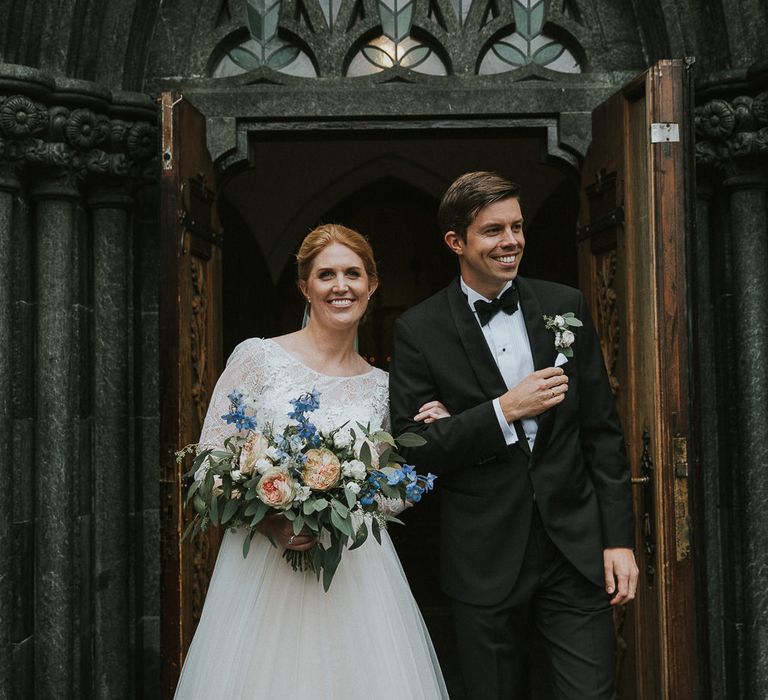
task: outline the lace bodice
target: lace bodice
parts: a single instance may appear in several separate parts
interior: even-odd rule
[[[218,446],[234,431],[234,426],[226,424],[220,417],[229,411],[228,394],[236,388],[244,389],[256,398],[257,423],[271,422],[279,432],[289,420],[287,415],[292,409],[289,401],[314,388],[319,392],[320,406],[310,417],[320,431],[328,431],[348,421],[358,421],[364,424],[370,423],[372,429],[389,428],[388,401],[388,381],[386,372],[376,368],[365,374],[346,377],[324,375],[303,364],[274,341],[269,339],[253,338],[240,343],[233,352],[215,388],[200,438],[201,446]]]

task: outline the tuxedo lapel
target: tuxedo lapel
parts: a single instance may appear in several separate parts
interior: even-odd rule
[[[535,295],[529,283],[523,278],[518,277],[517,282],[520,304],[524,316],[526,329],[533,357],[535,370],[554,366],[557,353],[554,346],[554,337],[551,331],[547,330],[543,318],[544,314],[539,300]],[[557,407],[545,411],[538,416],[538,429],[533,451],[534,456],[548,440],[552,427]]]
[[[479,384],[483,391],[489,399],[497,398],[506,392],[507,388],[478,323],[468,304],[467,299],[460,286],[458,277],[448,288],[448,297],[450,310],[460,339]]]

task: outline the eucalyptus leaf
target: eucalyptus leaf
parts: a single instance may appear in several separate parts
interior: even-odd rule
[[[197,516],[195,519],[191,520],[185,529],[181,539],[182,543],[186,539],[195,526],[197,521]]]
[[[225,505],[223,511],[221,519],[221,524],[224,525],[229,522],[236,512],[238,508],[239,503],[235,500],[228,500]]]
[[[333,510],[343,517],[347,517],[349,513],[349,509],[338,500],[334,498],[332,500],[332,504]]]
[[[583,325],[582,321],[579,320],[574,317],[568,317],[570,318],[565,318],[566,323],[568,326],[577,327],[582,327]]]
[[[298,535],[304,527],[304,517],[299,514],[293,522],[293,531],[294,535]]]
[[[372,526],[371,529],[373,535],[377,542],[381,545],[381,539],[380,526],[378,520],[374,517],[371,521]]]
[[[252,531],[244,538],[243,547],[243,558],[247,557],[250,547],[251,542],[256,531]]]
[[[402,525],[404,525],[404,523],[400,520],[394,516],[390,515],[385,515],[385,518],[388,523],[391,522]]]
[[[302,509],[304,515],[308,515],[314,511],[314,503],[309,499],[303,502]]]
[[[285,516],[287,520],[293,521],[297,516],[297,514],[293,511],[289,509],[283,511],[284,518]]]
[[[322,498],[318,499],[314,502],[314,510],[317,512],[323,511],[329,504],[327,500]]]
[[[348,507],[351,509],[355,506],[357,502],[357,498],[356,494],[346,487],[344,491]]]
[[[359,457],[367,469],[371,469],[372,461],[372,456],[370,448],[368,442],[364,442],[360,449],[360,455]]]
[[[427,443],[426,439],[415,433],[407,432],[400,435],[396,438],[397,444],[403,447],[419,447]]]
[[[211,499],[210,506],[210,518],[213,525],[219,525],[218,501],[218,497],[214,495]]]
[[[353,537],[354,534],[350,519],[344,517],[334,510],[331,513],[331,520],[333,525],[340,531],[349,537]]]
[[[368,529],[365,522],[363,521],[355,534],[353,544],[347,549],[350,551],[355,549],[359,547],[367,540],[368,534]]]
[[[189,503],[189,502],[201,486],[202,481],[194,481],[189,490],[186,498],[184,503]]]
[[[383,495],[390,498],[401,500],[401,494],[399,490],[395,487],[390,485],[385,481],[380,482],[380,487]]]
[[[371,440],[376,443],[385,443],[391,445],[393,448],[395,445],[395,441],[391,434],[385,431],[377,431],[371,435]]]
[[[340,558],[334,558],[329,561],[326,557],[323,569],[323,587],[326,593],[328,591],[334,575],[339,563]]]

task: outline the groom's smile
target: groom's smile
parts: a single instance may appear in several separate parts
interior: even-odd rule
[[[445,236],[446,243],[459,257],[462,277],[470,287],[487,298],[495,298],[509,281],[516,278],[525,245],[523,230],[523,219],[518,198],[511,197],[491,204],[481,209],[467,228],[466,235],[463,239],[457,232],[449,231]]]

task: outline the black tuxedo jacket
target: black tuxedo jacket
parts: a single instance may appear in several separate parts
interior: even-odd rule
[[[579,571],[597,585],[603,586],[602,549],[610,547],[633,547],[633,520],[629,475],[623,439],[598,340],[584,298],[578,290],[558,284],[517,277],[517,285],[536,370],[555,365],[554,333],[545,328],[543,316],[574,312],[585,326],[575,329],[574,356],[562,367],[569,376],[569,389],[562,403],[538,416],[538,432],[532,453],[517,444],[507,447],[491,402],[508,390],[457,279],[446,288],[404,314],[395,324],[394,352],[390,376],[391,415],[395,434],[408,430],[424,435],[427,445],[409,450],[406,456],[422,471],[430,470],[440,476],[437,482],[441,501],[441,576],[443,589],[452,598],[479,605],[495,605],[510,593],[518,576],[530,528],[534,496],[544,524],[552,540]],[[452,415],[428,425],[412,421],[420,406],[436,398],[443,402]]]

